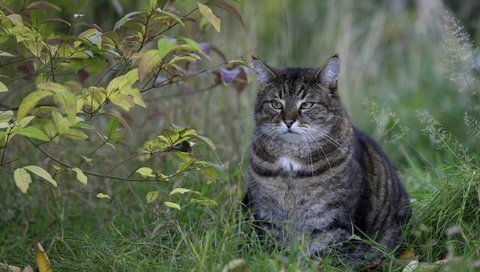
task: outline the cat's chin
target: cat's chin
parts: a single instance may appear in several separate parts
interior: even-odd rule
[[[302,140],[304,138],[302,138],[300,133],[293,131],[290,130],[290,131],[281,132],[280,135],[281,138],[289,142],[298,142]]]

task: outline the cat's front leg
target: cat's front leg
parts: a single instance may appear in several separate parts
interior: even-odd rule
[[[321,231],[313,231],[310,241],[310,248],[309,248],[311,256],[319,256],[330,255],[332,264],[336,266],[341,266],[356,270],[368,267],[374,267],[379,264],[381,260],[379,252],[377,251],[369,245],[360,240],[354,239],[351,233],[346,229],[338,228],[333,230]]]
[[[312,231],[309,241],[310,241],[309,246],[309,252],[311,256],[321,256],[326,254],[330,250],[337,248],[344,248],[344,243],[348,241],[352,236],[350,232],[345,229],[341,228],[334,228],[336,229],[322,230],[316,230]]]

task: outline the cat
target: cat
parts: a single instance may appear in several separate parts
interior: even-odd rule
[[[286,248],[294,240],[302,241],[303,246],[311,256],[322,256],[334,250],[340,252],[338,261],[357,268],[371,262],[379,262],[379,253],[365,243],[356,244],[353,234],[368,237],[389,249],[395,249],[401,243],[401,229],[411,216],[408,197],[394,168],[377,143],[354,126],[338,95],[337,82],[340,70],[340,59],[335,55],[320,68],[273,68],[255,57],[251,62],[256,73],[258,90],[254,108],[255,126],[249,154],[249,166],[246,180],[247,190],[244,201],[246,206],[251,210],[258,231],[274,239],[276,244]]]

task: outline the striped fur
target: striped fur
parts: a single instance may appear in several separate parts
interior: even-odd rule
[[[393,167],[378,145],[366,135],[354,127],[337,94],[337,79],[339,71],[338,57],[334,56],[321,69],[293,68],[272,68],[257,59],[253,61],[259,88],[254,110],[255,126],[249,157],[246,203],[251,209],[259,228],[275,239],[280,246],[284,246],[296,240],[307,238],[306,246],[311,255],[321,255],[332,249],[345,253],[354,267],[377,258],[374,250],[365,245],[349,246],[352,235],[362,233],[390,249],[396,248],[400,244],[401,228],[410,216],[409,200]],[[302,103],[312,103],[310,108],[302,109]]]

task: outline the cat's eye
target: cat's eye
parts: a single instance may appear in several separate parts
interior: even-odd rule
[[[271,104],[271,106],[275,109],[279,110],[283,108],[283,107],[282,103],[281,103],[277,101],[272,101]]]
[[[301,104],[300,107],[302,109],[309,109],[315,104],[311,102],[305,102]]]

